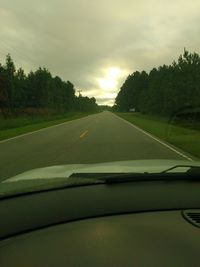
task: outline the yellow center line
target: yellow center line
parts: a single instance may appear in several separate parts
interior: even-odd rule
[[[88,130],[87,130],[81,134],[80,137],[81,138],[85,137],[85,136],[88,132]]]

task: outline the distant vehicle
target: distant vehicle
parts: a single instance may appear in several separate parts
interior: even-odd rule
[[[129,108],[129,112],[135,112],[137,110],[135,108],[131,108],[130,110]]]

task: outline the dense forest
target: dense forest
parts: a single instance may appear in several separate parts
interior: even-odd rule
[[[96,111],[98,107],[95,98],[84,97],[80,94],[76,97],[74,85],[70,81],[64,82],[59,76],[52,77],[51,73],[45,68],[40,68],[33,72],[26,74],[22,68],[16,69],[15,65],[10,55],[7,55],[5,65],[0,64],[0,115],[6,118],[20,114],[24,114],[43,112],[62,113],[72,111],[85,112]]]
[[[115,103],[114,110],[125,112],[134,109],[139,112],[146,114],[166,116],[170,116],[178,110],[184,109],[191,106],[194,109],[199,107],[200,103],[200,56],[196,53],[190,53],[184,48],[184,53],[178,58],[177,62],[174,61],[170,66],[164,65],[157,68],[154,68],[148,73],[144,71],[141,72],[137,71],[127,77],[116,98]]]

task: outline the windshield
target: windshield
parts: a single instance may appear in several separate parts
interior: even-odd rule
[[[65,1],[61,0],[21,1],[2,0],[0,10],[0,160],[0,191],[6,192],[6,182],[12,187],[22,191],[28,186],[28,180],[34,180],[30,186],[39,189],[43,183],[53,187],[53,182],[63,183],[71,174],[88,173],[117,174],[121,176],[126,173],[161,173],[168,169],[177,172],[176,166],[186,166],[183,172],[188,170],[189,166],[197,166],[200,156],[200,60],[199,31],[200,2],[195,0],[191,2],[178,0],[170,1],[150,0],[132,1],[128,0],[94,1],[83,0]]]

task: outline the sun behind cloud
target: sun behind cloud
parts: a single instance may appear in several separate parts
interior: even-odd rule
[[[97,102],[103,100],[103,101],[105,104],[109,103],[110,105],[114,104],[114,99],[116,98],[117,94],[122,82],[127,76],[129,72],[128,69],[123,69],[119,67],[115,66],[111,66],[113,67],[105,67],[101,69],[101,73],[102,73],[101,77],[97,77],[96,80],[97,86],[96,90],[97,92],[96,96],[97,98]]]
[[[118,67],[111,67],[104,70],[105,74],[105,76],[101,78],[98,78],[98,83],[101,89],[106,90],[106,91],[109,90],[117,89],[118,83],[119,83],[119,79],[125,75],[125,71],[121,69]]]

